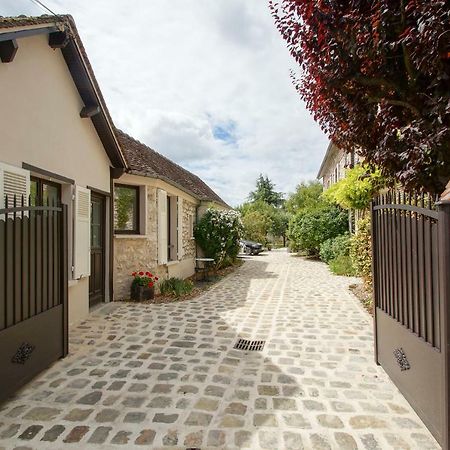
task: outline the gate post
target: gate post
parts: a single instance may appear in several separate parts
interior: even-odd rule
[[[437,203],[439,212],[438,229],[439,258],[440,298],[440,309],[442,320],[441,335],[442,343],[441,348],[443,360],[443,393],[444,397],[443,406],[443,425],[442,450],[450,450],[450,200],[444,200]]]
[[[377,306],[378,290],[378,286],[377,257],[377,247],[378,243],[377,240],[376,217],[376,211],[374,208],[377,203],[374,198],[371,202],[371,236],[372,258],[372,269],[373,311],[374,342],[374,355],[375,363],[379,366],[378,355],[378,344],[377,321]]]
[[[61,302],[63,306],[63,356],[66,357],[69,351],[68,334],[68,216],[67,214],[68,208],[66,204],[61,204],[62,209],[60,213],[60,240],[59,244],[61,268],[60,280],[61,298]]]

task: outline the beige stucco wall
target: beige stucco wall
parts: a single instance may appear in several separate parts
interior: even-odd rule
[[[146,218],[141,224],[140,235],[122,235],[118,234],[114,236],[114,298],[118,300],[129,298],[132,272],[142,270],[148,270],[162,279],[170,277],[186,278],[194,274],[195,266],[195,241],[191,238],[189,228],[189,214],[193,215],[195,220],[196,207],[199,203],[194,197],[161,180],[126,174],[116,182],[123,184],[128,184],[140,186],[141,200],[140,204],[141,214]],[[169,195],[175,195],[183,198],[183,224],[182,237],[183,255],[181,261],[172,261],[165,265],[158,265],[158,237],[157,216],[158,206],[157,204],[157,188],[165,190]],[[141,201],[144,193],[145,202]]]
[[[13,62],[0,64],[0,88],[1,92],[0,113],[0,161],[19,167],[24,162],[40,168],[75,180],[76,184],[84,187],[89,186],[105,191],[110,192],[109,160],[90,119],[81,119],[79,114],[83,104],[60,50],[53,50],[48,45],[48,34],[18,39],[18,50]],[[69,289],[69,319],[71,323],[79,321],[88,314],[88,279],[78,281],[71,281]],[[63,201],[68,203],[70,224],[72,211],[72,185],[62,185]],[[70,268],[73,261],[69,261]]]

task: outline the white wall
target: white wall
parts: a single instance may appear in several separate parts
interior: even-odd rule
[[[53,50],[48,45],[48,34],[18,39],[18,50],[13,63],[0,63],[0,161],[19,167],[26,163],[75,180],[76,184],[84,187],[89,186],[108,192],[110,191],[109,160],[90,119],[81,119],[79,114],[83,104],[60,50]],[[72,283],[69,289],[69,322],[77,322],[88,314],[88,279]],[[71,202],[71,186],[67,184],[63,190],[63,201]],[[69,267],[73,264],[69,260]]]

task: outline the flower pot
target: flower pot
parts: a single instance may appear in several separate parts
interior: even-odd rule
[[[131,287],[131,299],[135,301],[139,301],[150,300],[154,298],[154,287],[143,286],[136,284],[132,284]]]

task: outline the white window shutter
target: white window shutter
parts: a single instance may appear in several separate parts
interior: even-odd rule
[[[90,276],[90,239],[91,225],[90,221],[91,209],[91,205],[90,190],[76,185],[75,190],[75,209],[74,214],[75,218],[74,231],[74,278],[77,279],[84,277]]]
[[[28,206],[28,202],[30,193],[30,172],[24,169],[2,163],[0,163],[0,208],[12,207],[14,203],[14,198],[16,196],[17,206],[21,206],[22,196],[24,197],[24,204]],[[5,204],[5,196],[8,196],[8,205]]]
[[[168,234],[167,213],[167,192],[158,188],[158,264],[160,265],[167,264],[168,256],[168,239],[167,232]]]
[[[178,204],[177,213],[177,252],[178,260],[182,260],[183,256],[183,200],[180,196],[177,199],[177,206]]]

